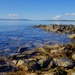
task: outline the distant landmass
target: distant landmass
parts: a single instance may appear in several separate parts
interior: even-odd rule
[[[2,22],[2,20],[5,21],[75,21],[75,20],[36,20],[24,19],[0,19]]]
[[[29,19],[0,19],[0,20],[7,21],[32,21]]]
[[[48,21],[75,21],[75,20],[45,20]]]

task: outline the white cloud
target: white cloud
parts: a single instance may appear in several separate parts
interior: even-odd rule
[[[17,17],[19,15],[17,14],[8,14],[9,17]]]
[[[61,15],[58,15],[53,18],[53,19],[57,19],[61,18]]]
[[[69,16],[75,16],[75,13],[67,13],[64,15]]]
[[[64,15],[68,16],[71,14],[67,13]]]

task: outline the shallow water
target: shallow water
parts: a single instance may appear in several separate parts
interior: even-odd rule
[[[40,24],[56,24],[54,23],[59,24],[75,24],[75,22],[63,21],[64,22],[59,21],[55,22],[57,21],[53,22],[55,21],[0,21],[0,55],[8,54],[17,52],[18,48],[21,47],[27,47],[29,49],[39,47],[44,45],[45,44],[53,44],[58,43],[65,44],[72,41],[71,39],[67,38],[67,34],[63,34],[53,33],[48,32],[38,28],[32,28],[31,26],[37,25]]]

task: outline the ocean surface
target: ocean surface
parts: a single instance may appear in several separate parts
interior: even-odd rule
[[[17,50],[22,47],[25,47],[29,50],[33,48],[36,48],[42,46],[46,44],[50,44],[48,45],[58,43],[65,44],[71,42],[72,42],[72,40],[68,38],[67,39],[68,34],[65,34],[51,33],[38,28],[32,28],[32,26],[40,24],[49,24],[47,25],[52,24],[75,24],[74,20],[73,22],[71,21],[0,21],[0,53],[1,57],[3,55],[8,55],[13,53],[17,53]]]

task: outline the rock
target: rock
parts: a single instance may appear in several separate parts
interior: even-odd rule
[[[38,51],[41,52],[46,53],[46,50],[44,48],[40,47],[39,49],[38,47]]]
[[[28,75],[38,75],[35,73],[27,73],[29,74],[25,74]]]
[[[12,60],[12,64],[13,62],[16,66],[17,63],[17,60]]]
[[[75,34],[72,34],[68,36],[70,39],[75,39]]]
[[[50,56],[53,57],[65,57],[66,55],[65,54],[64,47],[60,48],[60,47],[56,49],[54,47],[54,49],[50,51]]]
[[[75,75],[75,72],[70,72],[66,75]]]
[[[62,48],[63,46],[59,44],[54,44],[56,45],[53,45],[54,50],[55,49]]]
[[[75,60],[75,53],[72,54],[72,59]]]
[[[57,66],[66,67],[73,67],[74,65],[74,63],[70,60],[67,58],[61,58],[59,59],[55,58],[53,59],[55,63]]]
[[[22,65],[18,66],[19,70],[24,71],[28,71],[28,67],[26,63],[25,63]]]
[[[42,75],[56,75],[56,73],[52,72],[51,73],[47,72]]]
[[[45,60],[46,61],[48,58],[45,56],[41,56],[38,58],[38,62],[37,63],[41,65],[42,67]]]
[[[28,61],[28,65],[26,66],[28,66],[28,70],[30,71],[34,71],[42,69],[41,68],[40,64],[36,63],[38,62],[33,60],[32,61]]]
[[[23,52],[28,50],[28,47],[24,47],[26,48],[19,48],[18,51],[19,53],[23,53]]]
[[[4,61],[6,60],[0,60],[0,72],[1,72],[12,71],[10,70],[14,67],[13,66],[9,64],[11,63]]]
[[[15,56],[18,58],[24,58],[26,56],[23,54],[19,54]]]
[[[54,65],[54,61],[52,60],[48,65],[47,69],[48,68],[49,69],[53,67]]]
[[[48,68],[46,67],[51,68],[53,65],[53,63],[51,58],[46,56],[42,56],[44,57],[40,58],[38,62],[36,63],[41,64],[39,65],[43,68]]]
[[[17,64],[15,65],[19,66],[25,63],[24,62],[23,60],[18,60]]]

